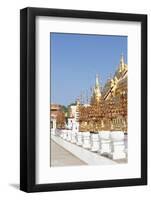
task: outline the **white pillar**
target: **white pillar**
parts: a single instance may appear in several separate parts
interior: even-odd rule
[[[71,137],[72,131],[70,130],[67,131],[67,136],[66,140],[70,142],[71,141]]]
[[[99,152],[101,155],[107,155],[108,156],[111,152],[111,148],[110,141],[111,143],[110,135],[110,131],[103,131],[99,132],[100,143],[100,147]]]
[[[90,132],[82,132],[83,142],[82,146],[87,149],[90,149],[91,148],[90,137]]]
[[[59,130],[57,129],[55,129],[55,135],[57,136],[61,136],[59,134]]]
[[[127,138],[128,140],[127,136],[128,138],[127,134],[128,133],[124,134],[124,143],[125,149],[126,159],[128,156],[128,143]]]
[[[62,130],[63,132],[63,139],[66,140],[67,136],[68,130]]]
[[[91,151],[96,152],[98,151],[100,147],[99,140],[99,134],[97,133],[92,134],[91,132]]]
[[[53,129],[56,129],[56,119],[53,119]]]
[[[76,143],[76,132],[72,130],[71,133],[71,143]]]
[[[113,160],[124,159],[126,158],[125,148],[124,139],[124,132],[120,131],[113,131],[110,136],[111,138],[111,152],[110,156]]]
[[[51,130],[51,134],[54,135],[55,135],[55,129],[52,128]]]
[[[60,134],[60,136],[62,139],[64,135],[64,131],[63,130],[59,130]]]
[[[56,129],[55,133],[57,137],[58,135],[60,138],[60,134],[61,134],[59,129]]]
[[[56,125],[56,119],[52,119],[51,121],[52,125],[51,126],[51,134],[54,135],[55,135]]]
[[[76,139],[77,137],[76,143],[77,145],[82,146],[83,142],[82,141],[82,132],[77,132]]]

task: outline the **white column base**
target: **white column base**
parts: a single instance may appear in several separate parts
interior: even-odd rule
[[[102,140],[100,143],[100,148],[99,153],[102,155],[107,155],[108,156],[111,152],[111,145],[110,144],[111,140]]]
[[[59,136],[63,139],[64,132],[62,131],[64,130],[59,130],[58,133],[59,131]]]
[[[91,134],[91,151],[96,152],[98,151],[100,147],[99,140],[99,134],[97,133],[93,134]]]
[[[76,143],[76,132],[72,131],[71,134],[71,143]]]
[[[112,151],[110,155],[110,158],[114,160],[125,159],[126,157],[125,147],[124,140],[124,133],[121,131],[115,131],[117,132],[112,132],[111,134],[111,138],[112,142],[111,143],[111,147]]]
[[[71,130],[68,130],[67,132],[67,136],[66,140],[70,142],[71,140],[71,132],[72,134]]]
[[[82,132],[83,142],[82,147],[88,149],[92,148],[91,147],[90,138],[90,132]]]
[[[55,129],[52,128],[51,130],[51,134],[54,135],[55,135]]]
[[[76,136],[77,138],[76,143],[78,146],[82,146],[83,143],[82,138],[82,133],[80,132],[78,132]]]
[[[124,151],[126,155],[126,159],[128,156],[128,149],[124,149],[126,150]]]
[[[99,131],[100,145],[99,153],[102,155],[106,155],[106,156],[110,155],[111,151],[111,144],[110,135],[110,131],[102,131],[100,133]]]
[[[63,133],[63,139],[66,140],[67,138],[67,130],[64,130]]]
[[[116,160],[125,159],[126,157],[126,153],[122,152],[112,152],[109,157],[114,160]]]
[[[58,136],[59,136],[59,132],[58,129],[55,129],[55,135]]]

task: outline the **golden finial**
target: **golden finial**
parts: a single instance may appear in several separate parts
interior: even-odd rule
[[[99,76],[100,75],[96,74],[96,82],[95,80],[96,84],[95,82],[97,88],[98,86],[99,88]]]
[[[96,79],[94,91],[94,96],[97,102],[99,102],[99,101],[101,97],[100,86],[99,80],[99,76],[100,75],[96,74]]]
[[[120,65],[123,66],[124,64],[124,57],[122,52],[120,60]]]

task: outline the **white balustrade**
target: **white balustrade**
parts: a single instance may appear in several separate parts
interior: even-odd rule
[[[125,147],[124,140],[124,132],[120,131],[113,131],[113,133],[112,131],[110,135],[111,141],[111,151],[110,158],[114,160],[123,159],[127,158],[126,157]]]
[[[99,131],[100,146],[100,148],[98,152],[102,155],[107,155],[108,156],[111,152],[111,142],[110,135],[110,131],[101,131],[100,133]]]
[[[82,132],[83,143],[82,146],[83,148],[90,149],[91,147],[90,136],[90,132]]]
[[[77,132],[76,139],[77,137],[76,143],[77,145],[82,146],[83,142],[82,141],[82,132]]]
[[[91,132],[91,151],[96,152],[99,150],[100,146],[99,138],[99,134],[97,133],[92,134]]]
[[[127,155],[127,136],[124,136],[124,133],[121,131],[100,131],[99,133],[81,132],[76,131],[78,130],[74,130],[62,129],[64,130],[56,129],[51,129],[51,134],[55,136],[61,137],[62,139],[75,144],[89,150],[93,152],[98,152],[100,155],[105,156],[106,156],[111,159],[114,160],[126,159]]]

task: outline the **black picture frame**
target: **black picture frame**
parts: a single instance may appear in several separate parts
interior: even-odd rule
[[[27,192],[40,192],[49,191],[66,190],[85,189],[94,188],[117,187],[125,186],[142,185],[147,185],[147,15],[139,14],[112,13],[110,12],[98,12],[92,11],[55,9],[41,8],[35,8],[29,7],[27,8],[21,9],[20,14],[20,190]],[[35,85],[36,79],[35,71],[36,73],[35,56],[35,31],[36,29],[35,20],[37,16],[47,16],[62,17],[75,18],[92,19],[115,20],[135,22],[141,22],[141,90],[141,178],[124,179],[112,180],[88,181],[80,182],[60,183],[40,184],[36,184],[35,180],[36,178],[36,169],[35,156],[36,152],[35,148],[36,142],[35,144],[36,131],[35,126],[36,124],[35,117],[36,106],[35,108],[36,96],[35,92],[36,84]]]

